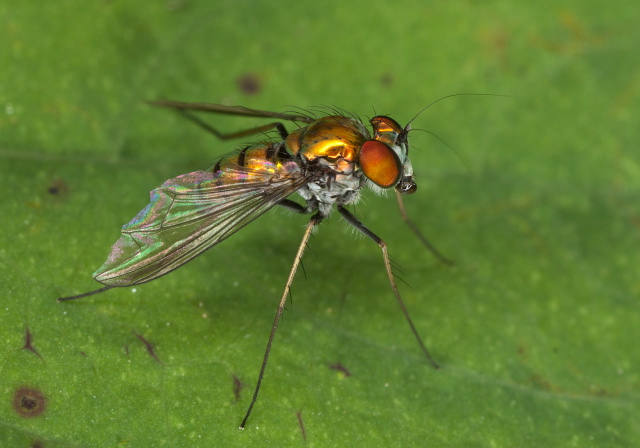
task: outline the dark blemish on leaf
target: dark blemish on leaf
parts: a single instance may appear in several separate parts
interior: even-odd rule
[[[300,428],[302,435],[303,441],[307,442],[306,441],[306,432],[302,417],[301,412],[302,414],[302,411],[298,411],[296,414]]]
[[[154,350],[153,344],[152,344],[148,341],[141,335],[135,332],[134,333],[138,339],[144,343],[148,353],[160,364],[163,365],[162,361],[159,359]]]
[[[68,185],[64,181],[57,179],[53,180],[47,190],[50,195],[57,196],[62,196],[68,193],[69,189]]]
[[[553,392],[564,393],[565,391],[558,387],[554,385],[542,376],[538,374],[534,374],[529,378],[530,382],[548,391]]]
[[[586,24],[581,21],[578,17],[570,12],[559,14],[560,26],[565,29],[560,38],[548,39],[550,38],[535,37],[532,42],[544,50],[554,53],[566,55],[573,55],[582,53],[595,45],[600,45],[604,37],[601,33],[594,33],[587,29]]]
[[[608,396],[610,395],[607,389],[600,386],[592,385],[589,389],[592,394],[599,397],[603,397]]]
[[[236,375],[233,375],[233,390],[235,399],[233,403],[235,403],[239,401],[242,388],[244,387],[244,385],[239,379]]]
[[[43,359],[41,355],[39,353],[34,347],[32,343],[33,343],[33,338],[31,333],[30,332],[28,327],[25,327],[25,343],[22,349],[31,351],[32,352],[37,355],[40,359]]]
[[[129,357],[129,347],[128,345],[124,345],[124,349],[125,355],[126,355],[128,359]]]
[[[36,440],[31,444],[31,448],[44,448],[44,442],[40,441],[41,440]]]
[[[520,358],[521,362],[527,362],[529,359],[528,353],[526,347],[522,345],[519,345],[517,348],[517,353]]]
[[[340,363],[336,363],[338,364],[333,364],[329,365],[329,368],[336,370],[344,374],[345,377],[347,377],[351,376],[351,374],[349,370],[344,366]]]
[[[81,351],[78,352],[82,355],[82,356],[86,358],[87,356],[85,352]]]
[[[187,8],[187,5],[185,1],[181,1],[178,0],[174,1],[169,1],[167,4],[167,9],[172,12],[182,10]]]
[[[242,92],[248,95],[253,95],[259,93],[262,87],[259,80],[257,76],[253,74],[244,74],[237,79],[237,84]]]
[[[381,76],[380,81],[381,84],[386,87],[390,86],[393,84],[394,80],[393,76],[389,73],[386,73]]]
[[[46,399],[43,393],[38,389],[27,387],[21,387],[14,393],[13,400],[13,409],[22,417],[27,418],[31,418],[39,416],[45,411],[46,405]]]
[[[503,27],[497,27],[481,33],[480,38],[487,53],[498,62],[497,67],[502,71],[510,71],[510,63],[508,53],[509,43],[511,39],[510,35]],[[490,71],[487,75],[494,75]]]

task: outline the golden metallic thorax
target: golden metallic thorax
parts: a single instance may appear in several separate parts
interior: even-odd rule
[[[349,118],[341,116],[328,116],[320,119],[305,128],[301,128],[291,133],[285,141],[286,146],[293,154],[299,154],[309,161],[321,157],[334,160],[342,158],[350,162],[356,161],[363,143],[370,138],[369,133],[363,125]]]

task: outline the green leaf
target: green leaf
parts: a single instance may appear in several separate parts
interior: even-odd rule
[[[639,278],[640,166],[638,23],[636,5],[585,1],[516,3],[510,2],[248,2],[179,0],[170,2],[67,2],[0,4],[3,26],[0,80],[0,176],[4,190],[0,244],[0,446],[146,447],[179,446],[488,446],[634,446],[640,438]],[[99,288],[90,275],[103,263],[122,226],[147,204],[149,191],[173,176],[205,168],[237,143],[219,142],[173,113],[146,106],[144,100],[162,98],[230,104],[277,111],[313,105],[334,105],[361,115],[389,114],[403,124],[433,100],[455,93],[506,94],[510,97],[460,96],[436,103],[412,123],[435,134],[456,150],[423,132],[412,132],[412,160],[418,176],[418,192],[404,201],[410,216],[438,248],[457,262],[453,268],[442,265],[420,244],[399,216],[394,200],[367,194],[354,213],[386,241],[401,278],[400,291],[425,343],[442,368],[434,371],[425,361],[389,289],[379,248],[371,241],[355,237],[337,215],[325,222],[312,240],[293,288],[293,299],[278,330],[259,398],[245,431],[237,429],[250,402],[276,306],[307,219],[275,210],[178,271],[138,288],[120,288],[74,302],[57,304],[55,298]],[[211,124],[228,132],[257,124],[256,120],[211,116]]]

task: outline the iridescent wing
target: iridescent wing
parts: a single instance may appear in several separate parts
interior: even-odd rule
[[[261,167],[246,168],[231,164],[219,172],[199,171],[172,178],[150,193],[151,201],[134,219],[123,227],[121,237],[114,245],[104,265],[94,273],[94,278],[105,285],[116,286],[127,286],[143,283],[159,277],[175,269],[225,239],[296,191],[308,182],[294,161],[287,161],[278,166],[266,163]]]

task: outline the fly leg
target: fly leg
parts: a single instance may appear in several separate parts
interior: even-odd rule
[[[253,397],[245,416],[239,428],[244,429],[250,414],[257,399],[262,380],[264,375],[272,345],[280,318],[284,309],[290,288],[310,237],[314,227],[320,223],[324,217],[321,213],[317,213],[311,217],[307,226],[296,255],[292,266],[280,301],[277,310],[264,355],[263,360],[258,378]]]
[[[190,112],[186,109],[176,108],[177,112],[184,117],[218,138],[222,140],[229,140],[254,135],[260,133],[264,133],[275,128],[283,140],[287,138],[288,132],[282,123],[278,122],[274,122],[259,126],[231,133],[222,133]]]
[[[108,285],[96,290],[94,290],[89,292],[74,296],[64,297],[58,298],[57,301],[60,302],[79,299],[82,298],[96,294],[98,294],[108,290],[114,288],[114,286]]]
[[[257,110],[239,106],[230,106],[208,103],[193,103],[165,100],[147,101],[147,103],[151,105],[173,109],[181,113],[190,120],[222,139],[232,139],[251,135],[267,131],[271,129],[276,128],[283,140],[289,135],[281,123],[276,122],[233,133],[227,134],[221,133],[201,120],[193,116],[189,111],[193,111],[250,117],[265,118],[271,118],[295,122],[312,123],[316,119],[306,115],[300,115]]]
[[[147,104],[179,110],[187,110],[230,115],[235,115],[248,117],[267,118],[274,118],[288,121],[310,123],[314,122],[317,118],[307,115],[303,115],[291,113],[282,113],[252,109],[241,106],[231,106],[209,103],[194,103],[165,100],[158,100],[154,101],[147,101]]]
[[[401,193],[396,190],[396,196],[401,215],[403,219],[407,225],[420,240],[427,249],[441,262],[447,265],[451,266],[456,263],[447,258],[438,251],[426,238],[420,231],[415,224],[411,221],[406,212],[402,198]]]
[[[301,214],[307,214],[311,213],[317,209],[309,205],[305,207],[294,201],[288,199],[284,199],[277,202],[277,205],[281,206],[293,212]]]
[[[338,210],[345,220],[364,235],[376,242],[382,251],[385,267],[390,284],[394,294],[410,327],[422,350],[427,359],[435,369],[439,368],[438,364],[432,359],[410,317],[406,307],[400,295],[396,285],[390,262],[386,243],[360,222],[354,215],[341,205],[338,205]]]

